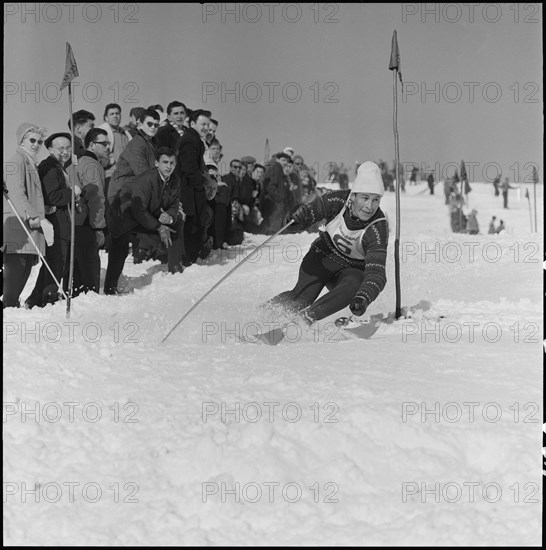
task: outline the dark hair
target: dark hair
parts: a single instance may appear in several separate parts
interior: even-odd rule
[[[155,120],[159,121],[160,119],[159,113],[156,110],[152,109],[144,109],[141,114],[139,118],[139,122],[143,123],[147,117],[151,117]]]
[[[214,119],[211,118],[210,121],[211,122],[217,126],[218,126],[218,121]]]
[[[175,157],[176,159],[176,155],[175,151],[168,147],[159,147],[156,152],[156,160],[159,161],[161,157],[162,156]]]
[[[218,145],[220,147],[222,146],[217,138],[213,138],[209,144],[209,148],[213,146],[214,145]]]
[[[84,110],[80,110],[72,114],[72,121],[75,127],[80,124],[85,124],[89,120],[95,121],[95,116],[91,112]],[[68,127],[72,130],[71,120],[68,120]]]
[[[275,155],[272,157],[277,159],[284,158],[288,160],[291,160],[291,157],[287,154],[283,152],[280,152]]]
[[[260,168],[265,171],[265,167],[263,165],[259,164],[255,164],[254,169],[259,168]]]
[[[183,107],[185,112],[187,110],[186,106],[182,103],[178,101],[173,101],[167,105],[167,114],[171,114],[172,109],[176,108],[177,107]]]
[[[106,131],[104,129],[100,128],[93,128],[86,134],[84,142],[85,148],[87,149],[91,143],[95,141],[96,137],[100,135],[108,135]]]
[[[107,104],[105,108],[103,118],[107,115],[109,110],[115,108],[119,110],[121,115],[122,110],[120,105],[115,103],[109,103],[111,104]]]
[[[234,160],[230,161],[230,167],[232,167],[232,164],[235,162],[237,162],[241,164],[241,161],[238,159],[232,159]]]
[[[212,169],[218,171],[218,167],[215,165],[210,164],[206,164],[206,169],[208,170]]]
[[[147,108],[149,109],[158,110],[162,112],[164,112],[164,111],[163,107],[159,104],[154,104],[156,105],[151,105]]]
[[[210,119],[211,113],[210,111],[205,110],[201,109],[197,109],[191,113],[189,121],[191,123],[196,123],[199,117],[203,116]]]
[[[130,111],[130,117],[134,116],[136,120],[138,120],[140,116],[141,112],[145,110],[143,107],[132,107]]]

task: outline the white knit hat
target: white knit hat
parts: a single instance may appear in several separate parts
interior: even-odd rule
[[[370,161],[365,161],[358,169],[356,177],[351,189],[351,193],[365,193],[376,194],[382,196],[384,195],[384,186],[381,174],[381,171],[375,163]]]

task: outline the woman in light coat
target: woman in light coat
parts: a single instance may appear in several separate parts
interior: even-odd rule
[[[39,256],[36,247],[44,254],[46,243],[44,232],[51,238],[52,228],[45,218],[45,209],[41,183],[36,166],[38,154],[44,139],[45,129],[29,123],[22,123],[17,130],[17,148],[15,153],[4,165],[4,187],[13,206],[35,243],[34,245],[4,196],[3,221],[3,244],[2,249],[4,261],[3,307],[19,307],[19,298],[29,277],[33,265],[37,264]]]

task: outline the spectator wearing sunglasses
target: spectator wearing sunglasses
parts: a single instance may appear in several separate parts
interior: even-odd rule
[[[77,167],[78,182],[82,188],[82,199],[80,203],[80,211],[76,213],[75,228],[75,233],[73,287],[73,297],[81,293],[91,291],[98,293],[100,286],[100,263],[99,248],[104,245],[105,239],[104,231],[106,226],[105,215],[105,199],[104,195],[105,173],[102,162],[107,161],[109,157],[110,149],[107,132],[99,128],[93,128],[87,132],[85,139],[85,152],[79,160]],[[62,282],[68,282],[69,275],[68,264]]]
[[[46,133],[45,129],[30,123],[22,123],[17,130],[17,148],[15,153],[4,165],[4,185],[8,192],[8,196],[17,213],[21,218],[41,254],[45,254],[46,246],[43,224],[47,232],[49,223],[45,218],[45,210],[43,193],[36,165],[38,155]],[[3,286],[3,307],[19,307],[19,298],[29,278],[32,267],[38,263],[38,253],[8,202],[4,198],[3,223],[3,265],[4,269]]]
[[[115,170],[107,190],[107,199],[110,204],[117,193],[121,190],[124,185],[131,185],[135,177],[155,167],[156,156],[156,150],[154,138],[157,133],[159,126],[159,115],[156,110],[150,109],[146,109],[140,114],[137,135],[130,141],[119,157]]]

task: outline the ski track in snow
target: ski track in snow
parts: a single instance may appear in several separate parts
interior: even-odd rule
[[[530,404],[541,402],[542,327],[541,264],[543,236],[530,233],[527,201],[511,201],[511,209],[503,213],[490,185],[472,184],[471,207],[477,208],[482,232],[493,215],[502,212],[510,235],[451,235],[442,193],[431,197],[410,187],[402,200],[402,305],[410,311],[407,319],[394,321],[394,195],[387,195],[382,203],[391,220],[386,288],[364,317],[382,313],[386,320],[370,340],[347,340],[331,322],[349,309],[321,322],[318,329],[273,346],[243,342],[258,330],[269,329],[255,306],[295,283],[300,261],[316,234],[280,236],[278,245],[240,268],[206,299],[162,345],[161,340],[187,309],[232,267],[244,254],[208,260],[172,277],[158,263],[125,264],[125,283],[135,291],[122,297],[87,295],[74,299],[71,319],[75,331],[70,337],[63,303],[33,311],[4,310],[4,535],[7,544],[71,545],[354,545],[539,545],[541,498],[532,488],[540,486],[541,411]],[[253,503],[253,484],[237,503],[233,494],[203,496],[205,482],[221,489],[258,483],[264,494]],[[28,490],[36,484],[57,483],[62,489],[58,503],[54,492],[20,494],[24,482]],[[87,502],[80,488],[87,483],[97,484],[103,492],[97,502]],[[300,484],[302,496],[293,503],[281,493],[287,483]],[[502,488],[498,502],[483,498],[482,489],[487,482]],[[431,490],[440,483],[439,495],[421,492],[403,498],[403,487],[422,487]],[[464,490],[456,503],[442,490],[451,482]],[[244,248],[247,252],[266,237],[247,235]],[[221,415],[223,405],[232,412],[238,402],[241,414]],[[478,482],[473,503],[466,483]],[[439,403],[440,415],[422,414]],[[67,482],[80,483],[70,498]],[[268,483],[278,483],[270,503]],[[20,411],[38,406],[38,417]],[[270,419],[267,403],[278,403]],[[66,402],[76,403],[72,419]],[[31,290],[36,269],[22,297]],[[472,420],[467,403],[476,403]],[[477,243],[472,256],[466,243]]]

